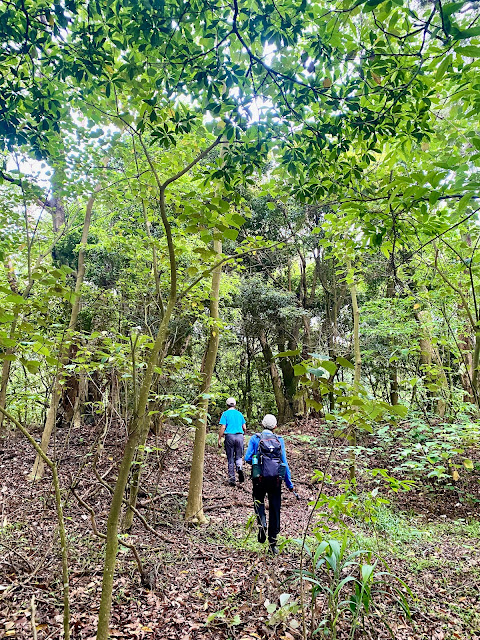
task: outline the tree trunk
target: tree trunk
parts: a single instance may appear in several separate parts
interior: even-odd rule
[[[347,274],[347,282],[350,293],[352,306],[353,324],[353,339],[354,361],[354,379],[353,388],[354,394],[358,394],[360,386],[361,376],[361,356],[359,326],[359,316],[360,314],[358,305],[356,284],[354,271],[352,267],[351,261],[348,257],[346,260]],[[357,437],[355,424],[353,426],[350,437],[352,449],[350,453],[350,463],[349,472],[350,480],[354,480],[356,476],[356,461],[355,452],[352,448],[356,446]]]
[[[154,369],[158,362],[160,354],[164,353],[170,319],[177,301],[177,266],[175,248],[170,224],[167,216],[165,198],[165,190],[172,183],[187,173],[193,166],[199,162],[220,142],[220,137],[197,156],[195,160],[162,183],[147,147],[139,134],[139,140],[159,190],[160,212],[167,242],[170,270],[170,290],[167,304],[146,368],[132,422],[127,431],[128,437],[122,460],[119,467],[107,523],[107,537],[99,614],[96,640],[108,640],[114,574],[118,547],[118,528],[124,493],[127,484],[132,462],[139,445],[146,437],[144,432],[150,424],[145,415],[153,379]]]
[[[279,364],[282,372],[284,395],[284,413],[283,420],[284,422],[295,417],[296,415],[300,416],[305,414],[305,407],[304,398],[297,395],[299,377],[294,375],[294,367],[289,357],[285,357],[283,358],[279,358]],[[294,346],[295,345],[289,345],[289,349]]]
[[[252,353],[249,338],[247,337],[246,351],[247,359],[245,377],[245,399],[246,411],[247,423],[250,423],[252,416],[252,369],[251,371]]]
[[[195,435],[188,495],[185,516],[186,521],[201,524],[207,523],[207,519],[204,514],[202,495],[207,418],[209,401],[205,396],[209,393],[217,355],[219,340],[219,330],[218,326],[219,314],[219,303],[221,272],[221,265],[212,272],[212,283],[210,297],[210,328],[209,337],[202,365],[201,373],[203,378],[200,390],[200,397],[198,405],[199,413],[195,425]],[[214,239],[214,251],[219,256],[222,251],[222,242]]]
[[[2,369],[0,389],[0,408],[5,409],[6,405],[6,398],[11,366],[11,360],[4,360],[2,365]],[[0,432],[3,430],[4,414],[0,412]],[[11,349],[7,349],[5,354],[10,356]]]
[[[472,359],[472,386],[476,393],[476,397],[479,398],[480,396],[479,381],[479,372],[480,350],[480,323],[477,323],[475,334],[475,346]]]
[[[132,462],[139,444],[144,438],[144,430],[148,428],[148,421],[145,415],[155,366],[157,365],[159,353],[164,350],[168,328],[168,323],[173,311],[176,299],[172,298],[167,304],[155,343],[150,355],[142,384],[140,390],[137,407],[128,430],[129,434],[122,459],[119,468],[107,522],[107,536],[101,598],[97,632],[97,640],[107,640],[112,597],[113,580],[118,546],[118,528],[124,493],[130,472]]]
[[[430,331],[430,327],[432,320],[430,313],[427,309],[421,310],[415,309],[414,314],[420,329],[419,343],[420,351],[420,362],[424,375],[425,383],[428,391],[428,395],[437,397],[436,406],[436,410],[440,418],[444,416],[446,408],[446,400],[444,395],[448,390],[448,382],[441,359],[440,353],[433,343]],[[433,385],[438,388],[438,392],[433,392],[427,388]],[[435,363],[437,371],[433,373],[432,368]]]
[[[11,368],[11,360],[5,359],[2,365],[2,370],[0,388],[0,407],[5,410],[6,404],[6,397]],[[4,261],[4,265],[7,279],[9,283],[12,293],[18,295],[19,291],[18,284],[12,263],[10,259]],[[14,336],[19,314],[18,309],[14,314],[14,319],[13,319],[9,334],[9,338],[13,340]],[[14,352],[14,348],[7,348],[5,351],[5,356],[12,356]],[[3,430],[4,414],[0,412],[0,432]]]
[[[390,386],[389,393],[389,397],[391,405],[397,405],[399,402],[399,400],[398,368],[395,362],[389,362],[389,369],[388,373]],[[392,275],[390,275],[387,282],[387,297],[393,301],[395,298],[395,283]]]
[[[75,400],[73,415],[73,427],[78,429],[81,425],[81,420],[82,416],[83,406],[87,398],[87,391],[88,387],[87,376],[85,372],[81,372],[79,376],[78,387],[78,394]]]
[[[85,271],[85,250],[87,242],[93,206],[97,194],[100,189],[100,185],[97,185],[87,204],[78,259],[77,275],[74,296],[69,324],[66,334],[66,345],[61,348],[60,353],[58,370],[53,382],[50,403],[42,435],[41,449],[47,455],[48,447],[53,429],[55,425],[58,406],[61,395],[61,381],[65,371],[65,366],[68,362],[68,342],[75,329],[80,309],[81,291],[83,283]],[[37,454],[32,470],[28,478],[32,481],[40,480],[44,474],[45,463],[43,458]]]
[[[262,351],[265,361],[268,366],[278,413],[278,422],[281,423],[285,421],[286,405],[285,398],[283,392],[281,379],[274,359],[272,351],[267,341],[265,333],[262,329],[259,335],[259,338],[262,349]]]

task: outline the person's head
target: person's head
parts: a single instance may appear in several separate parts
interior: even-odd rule
[[[231,397],[226,400],[226,404],[228,408],[235,408],[236,404],[236,400],[232,397]]]
[[[266,428],[267,429],[274,429],[277,425],[277,420],[275,416],[271,414],[266,414],[263,419],[262,422],[262,426]]]

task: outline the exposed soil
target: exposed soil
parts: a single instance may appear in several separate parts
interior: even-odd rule
[[[290,601],[299,599],[298,583],[294,579],[299,566],[299,549],[292,543],[285,546],[280,555],[272,559],[256,541],[256,532],[247,526],[252,514],[251,483],[233,488],[226,485],[226,461],[215,447],[206,446],[204,505],[210,524],[201,528],[187,527],[183,520],[192,445],[191,437],[183,437],[178,448],[164,455],[165,443],[173,434],[168,428],[160,438],[151,437],[146,471],[143,476],[139,509],[152,527],[153,533],[137,521],[126,539],[136,545],[144,566],[144,585],[130,550],[120,548],[114,591],[111,630],[112,638],[155,638],[163,640],[301,638],[301,615],[292,610],[270,625],[265,603],[278,602],[280,593],[291,593]],[[399,640],[480,640],[480,564],[479,537],[462,532],[462,523],[478,520],[478,507],[460,502],[456,493],[428,484],[409,492],[389,495],[394,508],[408,512],[421,533],[402,542],[401,534],[386,556],[390,571],[405,581],[413,592],[411,621],[395,603],[392,585],[379,597],[370,622],[356,632],[356,638],[395,638]],[[32,639],[31,600],[36,604],[35,624],[39,640],[61,637],[62,611],[60,563],[53,494],[49,475],[33,486],[25,480],[35,458],[28,444],[16,433],[0,441],[0,636]],[[96,480],[92,470],[94,427],[85,426],[70,433],[59,429],[56,445],[64,490],[70,551],[72,622],[72,638],[94,639],[102,575],[103,541],[93,534],[90,515],[68,488],[75,484],[75,492],[94,509],[99,530],[104,532],[109,503],[109,491]],[[346,455],[340,443],[335,443],[328,467],[329,449],[325,425],[312,421],[284,427],[289,461],[300,501],[284,490],[281,536],[300,539],[309,517],[309,501],[315,498],[320,486],[311,481],[315,468],[327,471],[333,477],[325,492],[333,494],[339,489],[334,483],[346,477]],[[122,427],[111,426],[97,470],[107,482],[113,482],[124,439]],[[348,524],[360,536],[377,539],[380,550],[388,534],[352,518]],[[375,478],[360,474],[360,491],[375,488]],[[471,474],[469,492],[479,494],[478,476]],[[347,618],[340,621],[338,638],[347,638]],[[368,459],[369,467],[385,467],[385,461]],[[425,533],[433,522],[432,535]],[[318,598],[319,610],[324,599]]]

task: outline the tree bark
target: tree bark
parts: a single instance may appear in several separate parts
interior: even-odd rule
[[[219,337],[219,330],[218,326],[220,285],[222,267],[218,266],[212,273],[212,283],[210,297],[210,326],[209,337],[201,369],[202,381],[200,388],[200,398],[198,404],[199,413],[195,425],[195,436],[190,475],[189,490],[187,501],[185,516],[186,521],[201,524],[207,523],[207,519],[204,514],[202,495],[207,418],[209,401],[205,396],[209,393],[218,351]],[[214,252],[220,257],[222,250],[222,242],[214,239]]]
[[[347,274],[347,282],[350,293],[352,306],[353,324],[353,339],[354,361],[354,379],[353,388],[354,394],[358,394],[360,386],[361,376],[361,366],[362,362],[361,357],[359,319],[360,314],[358,305],[356,284],[355,279],[355,275],[351,261],[348,257],[346,260]],[[353,425],[350,437],[352,449],[350,453],[350,463],[349,472],[350,480],[354,480],[356,476],[356,458],[354,449],[352,448],[356,446],[357,436],[355,425]]]
[[[168,330],[168,325],[177,301],[177,262],[171,227],[167,215],[165,199],[166,187],[184,175],[207,155],[221,140],[218,138],[185,167],[162,183],[148,150],[140,135],[139,140],[159,190],[160,212],[167,242],[170,270],[170,288],[168,300],[152,351],[149,358],[140,390],[137,405],[128,432],[128,437],[115,485],[107,523],[107,537],[99,614],[96,640],[108,640],[114,574],[118,547],[118,529],[124,493],[127,484],[132,462],[139,445],[145,438],[149,423],[145,415],[155,367],[158,363],[159,355],[164,353]]]
[[[390,403],[393,405],[397,405],[399,402],[399,391],[398,374],[398,370],[397,366],[395,362],[390,362],[389,365],[389,372],[388,370],[390,389],[389,395]],[[387,297],[393,301],[395,297],[395,285],[393,275],[390,275],[387,282]]]
[[[97,633],[97,640],[107,640],[112,598],[113,581],[118,547],[118,528],[124,493],[128,480],[133,459],[140,443],[145,441],[149,423],[146,414],[147,405],[155,367],[158,363],[159,356],[164,350],[168,332],[168,324],[177,300],[177,271],[175,253],[170,225],[166,216],[165,197],[165,188],[162,184],[160,191],[160,204],[163,222],[167,238],[170,260],[170,294],[154,345],[149,358],[142,383],[133,417],[128,429],[128,437],[123,456],[119,468],[107,522],[107,538],[102,585],[102,592],[99,613]]]
[[[5,410],[6,402],[7,389],[10,375],[11,365],[11,359],[3,359],[0,389],[0,407]],[[11,290],[13,294],[19,294],[19,289],[18,284],[12,263],[10,259],[4,261],[4,265],[7,279]],[[19,312],[15,312],[9,334],[10,339],[14,338]],[[13,348],[8,348],[4,351],[7,358],[15,353]],[[0,412],[0,433],[3,427],[4,414]]]
[[[73,414],[73,427],[78,429],[81,425],[81,422],[83,406],[86,400],[87,396],[87,390],[88,386],[87,377],[86,373],[81,372],[79,376],[78,387],[78,393],[75,399]]]
[[[269,345],[264,331],[262,330],[259,335],[259,339],[265,361],[268,366],[278,413],[278,422],[280,423],[284,422],[286,415],[286,404],[281,380],[273,355],[272,351]]]
[[[428,309],[421,310],[415,308],[414,315],[419,325],[420,333],[419,337],[420,357],[420,362],[424,375],[424,379],[428,390],[428,385],[435,385],[438,389],[436,405],[436,410],[440,418],[444,416],[446,408],[446,398],[442,395],[448,391],[448,381],[443,366],[440,354],[438,350],[433,343],[430,328],[432,321],[431,315]],[[433,373],[432,368],[435,363],[437,371]],[[432,396],[433,392],[429,390],[428,395]]]
[[[300,416],[304,414],[305,410],[303,397],[297,397],[299,376],[295,376],[294,367],[289,357],[285,357],[283,358],[279,358],[279,365],[282,372],[284,400],[284,407],[283,422],[293,418],[296,414]],[[294,345],[289,345],[289,349],[294,347]]]

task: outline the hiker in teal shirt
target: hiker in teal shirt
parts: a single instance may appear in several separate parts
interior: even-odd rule
[[[220,448],[222,436],[225,436],[225,451],[227,456],[229,484],[234,487],[236,483],[235,469],[237,470],[239,483],[244,482],[244,475],[242,467],[243,462],[244,440],[244,434],[246,430],[246,425],[244,416],[236,408],[236,400],[233,398],[228,398],[226,402],[228,409],[223,412],[219,422],[220,426],[218,441],[218,445]]]

